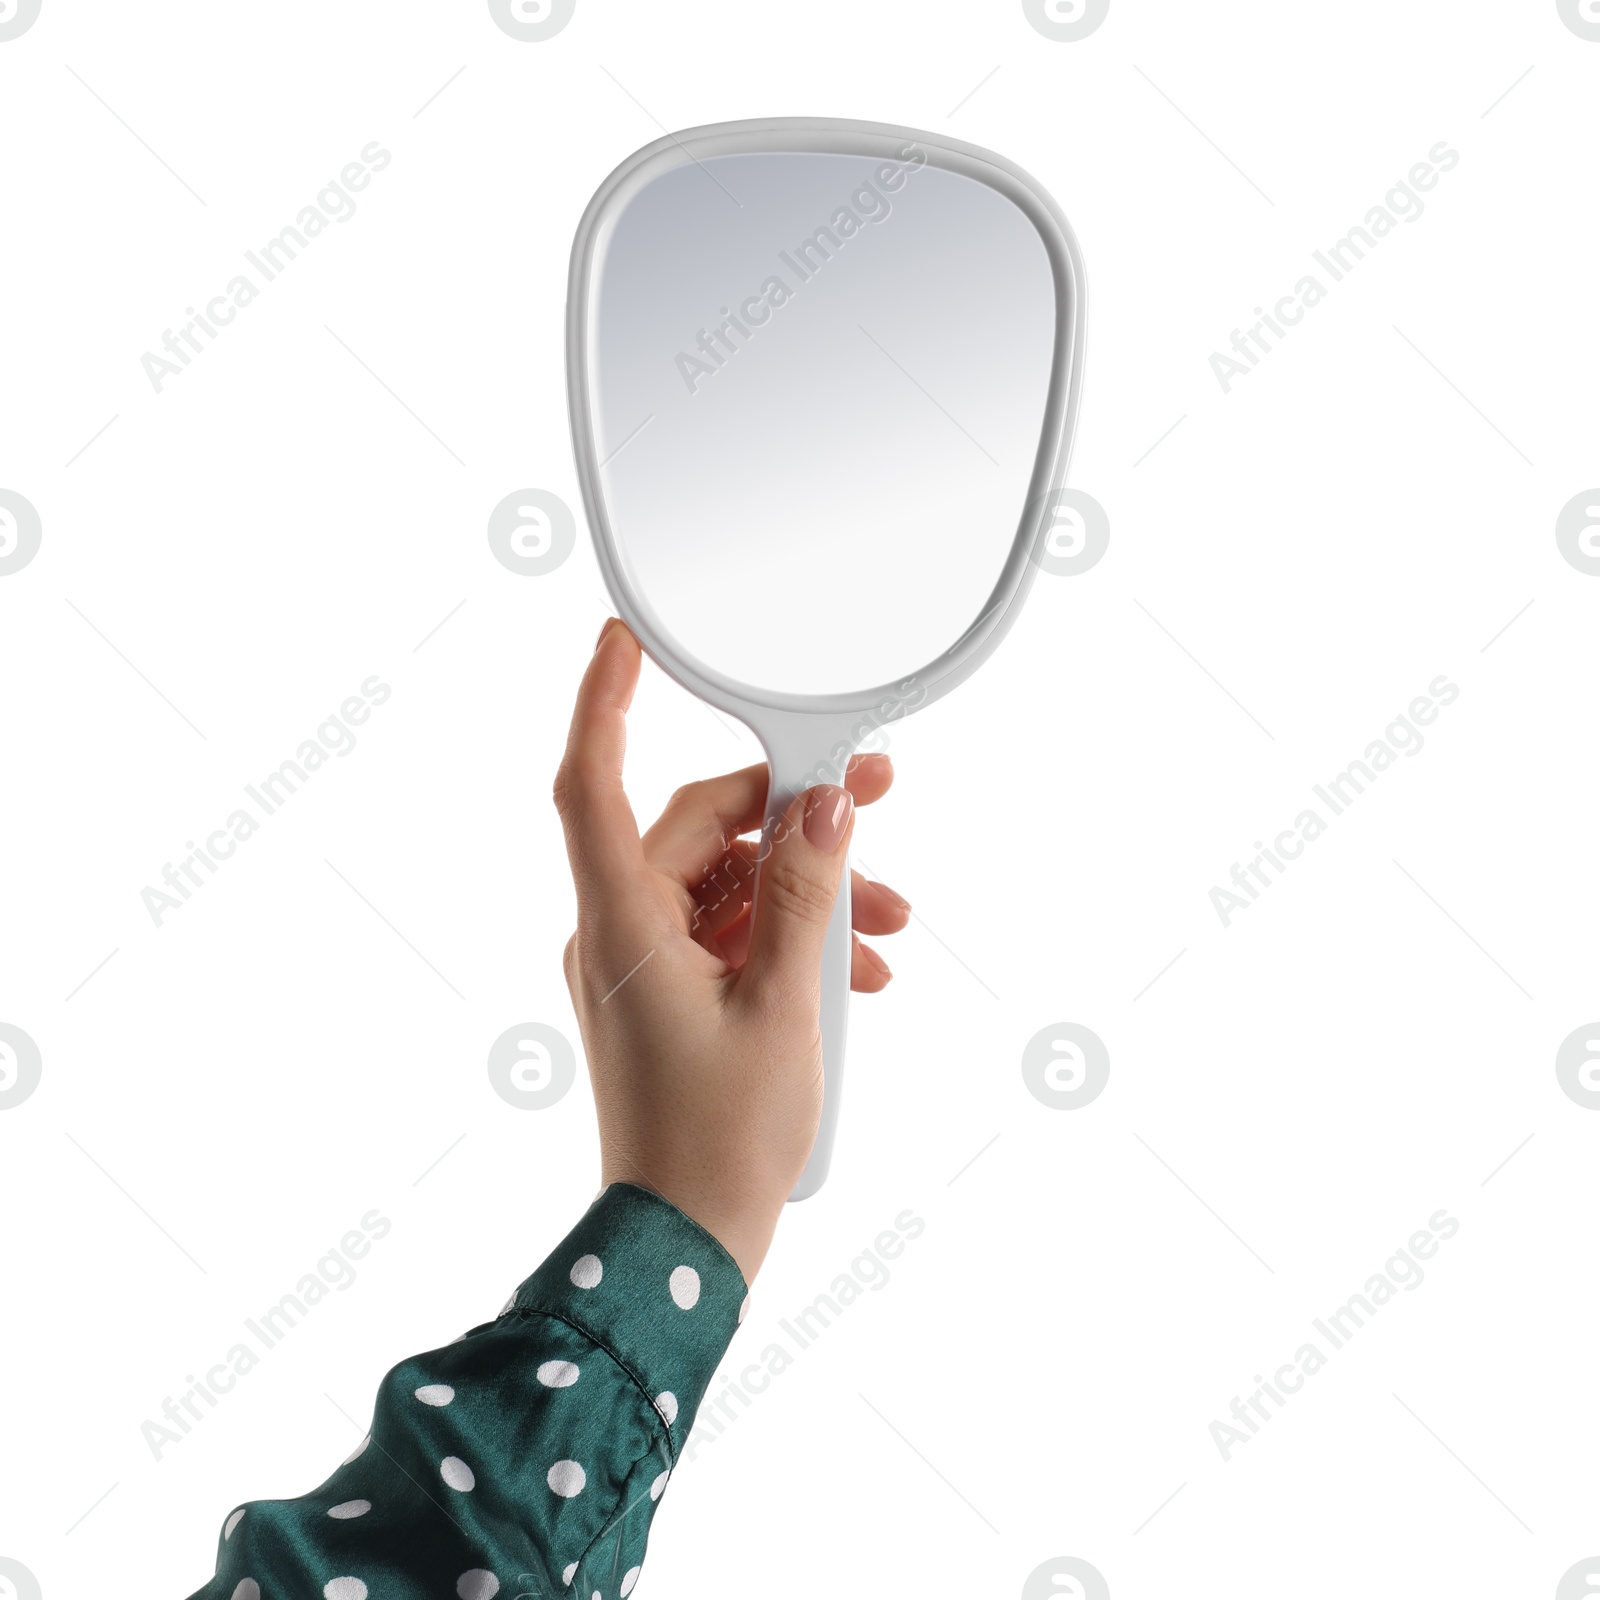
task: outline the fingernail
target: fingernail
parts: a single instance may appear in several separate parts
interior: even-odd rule
[[[881,956],[872,947],[862,944],[860,948],[865,959],[870,966],[883,977],[892,979],[893,973]]]
[[[877,887],[898,909],[909,912],[911,908],[909,902],[889,887],[880,883]]]
[[[847,774],[858,770],[867,763],[888,763],[891,759],[886,753],[878,752],[871,752],[851,757],[847,765]]]
[[[824,785],[812,790],[805,811],[803,830],[808,842],[824,853],[831,853],[837,849],[848,827],[853,809],[853,801],[847,790],[836,786]]]
[[[594,649],[597,652],[600,645],[604,640],[613,623],[616,619],[612,617],[608,617],[603,624],[596,641]]]

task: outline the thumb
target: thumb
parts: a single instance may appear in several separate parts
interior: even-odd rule
[[[797,795],[773,830],[757,874],[748,957],[740,982],[773,993],[814,995],[817,988],[825,935],[841,882],[853,820],[853,799],[845,788],[824,784]]]

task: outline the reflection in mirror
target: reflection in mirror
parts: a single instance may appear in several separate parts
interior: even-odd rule
[[[896,158],[799,151],[717,155],[676,165],[647,181],[618,209],[601,244],[587,335],[600,478],[620,561],[668,635],[696,661],[754,689],[806,695],[856,691],[902,681],[950,648],[977,620],[1016,540],[1041,439],[1055,341],[1056,285],[1035,224],[1002,192],[935,164],[912,142]]]

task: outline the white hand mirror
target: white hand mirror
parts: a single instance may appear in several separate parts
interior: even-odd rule
[[[567,315],[569,405],[583,498],[606,583],[618,612],[659,667],[757,734],[770,762],[769,831],[799,790],[842,779],[850,755],[880,728],[934,701],[976,670],[1013,622],[1053,527],[1077,410],[1083,349],[1084,274],[1072,232],[1047,193],[1003,158],[973,146],[886,125],[822,119],[781,119],[707,126],[668,136],[629,156],[594,194],[573,242]],[[851,960],[850,894],[847,874],[827,934],[820,978],[826,1101],[815,1149],[793,1199],[814,1194],[826,1178],[839,1108]]]

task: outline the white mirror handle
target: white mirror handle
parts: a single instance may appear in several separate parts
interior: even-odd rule
[[[852,932],[850,867],[847,860],[825,937],[820,971],[819,1022],[824,1072],[824,1100],[817,1137],[807,1164],[789,1200],[809,1198],[822,1187],[829,1170],[840,1107],[850,995]],[[841,783],[858,734],[847,717],[831,728],[826,718],[764,716],[758,730],[768,757],[769,785],[763,841],[769,841],[796,795],[821,783]],[[828,753],[819,759],[818,748]]]
[[[810,1197],[820,1189],[828,1175],[839,1114],[851,988],[852,933],[850,868],[847,860],[825,938],[820,977],[820,1033],[824,1070],[824,1098],[820,1124],[810,1158],[789,1200],[795,1201]]]

